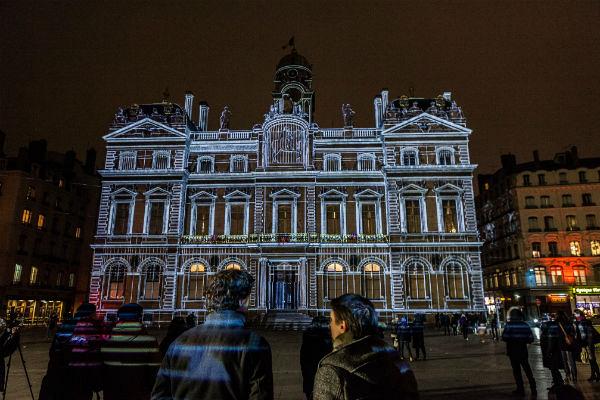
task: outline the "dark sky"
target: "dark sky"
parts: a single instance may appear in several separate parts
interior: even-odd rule
[[[32,139],[47,138],[51,150],[75,149],[81,157],[86,146],[103,147],[101,140],[118,106],[161,100],[167,86],[172,100],[182,104],[185,90],[192,90],[198,99],[210,102],[209,128],[216,128],[219,112],[226,103],[232,108],[232,129],[248,129],[260,121],[270,102],[273,74],[277,61],[285,54],[281,47],[294,34],[298,51],[312,62],[317,100],[316,120],[321,127],[341,126],[340,104],[350,102],[357,113],[354,125],[369,126],[373,125],[372,98],[385,86],[393,97],[405,94],[414,86],[416,96],[427,97],[450,91],[463,109],[473,133],[471,145],[472,160],[480,165],[479,173],[497,169],[501,152],[516,152],[519,161],[529,160],[534,148],[547,158],[571,145],[579,145],[581,156],[600,156],[600,135],[597,120],[600,116],[600,1],[436,1],[241,1],[0,1],[0,129],[7,133],[7,151],[11,154]]]

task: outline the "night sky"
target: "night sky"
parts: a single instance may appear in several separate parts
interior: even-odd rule
[[[182,104],[185,90],[195,92],[194,119],[198,114],[198,100],[210,103],[209,128],[216,130],[220,111],[226,103],[232,109],[232,129],[248,129],[261,121],[270,103],[273,73],[278,60],[287,52],[280,48],[295,35],[297,50],[313,64],[317,123],[322,127],[341,127],[341,103],[351,103],[357,113],[354,126],[373,126],[372,97],[386,86],[392,98],[408,93],[413,86],[415,96],[429,98],[450,90],[463,111],[473,132],[471,144],[472,160],[480,165],[478,173],[496,170],[501,152],[516,152],[519,161],[528,161],[536,148],[545,159],[573,144],[579,146],[580,157],[600,156],[600,13],[600,1],[551,1],[529,2],[487,1],[305,1],[52,1],[1,1],[0,11],[0,129],[7,133],[7,153],[12,154],[32,139],[47,138],[51,150],[65,151],[72,148],[81,156],[88,145],[103,150],[101,135],[105,134],[118,106],[162,100],[162,94],[168,86],[172,101]]]

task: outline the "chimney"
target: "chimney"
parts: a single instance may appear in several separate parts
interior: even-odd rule
[[[380,95],[376,95],[374,99],[374,108],[375,122],[375,126],[376,128],[380,128],[382,124],[381,125],[382,117],[382,99]]]
[[[185,94],[185,111],[189,120],[191,121],[192,119],[192,114],[193,108],[192,110],[194,96],[192,92],[188,90]]]
[[[444,95],[442,95],[445,100],[450,102],[452,99],[452,93],[448,91],[447,91],[442,94]]]
[[[386,87],[381,91],[382,105],[381,109],[383,114],[387,108],[389,100],[389,92]]]
[[[86,151],[86,155],[85,164],[84,168],[87,173],[91,175],[95,173],[96,167],[96,160],[97,154],[95,149],[94,148],[90,148]]]
[[[539,152],[538,150],[534,150],[533,153],[533,160],[536,164],[540,162],[539,156]]]
[[[510,153],[509,154],[505,154],[501,155],[501,160],[502,168],[507,171],[510,171],[516,167],[516,156]]]
[[[200,101],[199,108],[199,121],[198,123],[200,132],[201,131],[207,131],[207,127],[208,117],[209,107],[208,103],[204,101]]]

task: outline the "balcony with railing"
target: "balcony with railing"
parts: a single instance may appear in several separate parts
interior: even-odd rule
[[[388,239],[387,235],[357,235],[353,234],[347,235],[310,233],[304,233],[288,234],[277,233],[273,234],[228,235],[216,235],[194,236],[187,235],[182,237],[182,242],[186,244],[265,244],[276,243],[280,244],[293,243],[337,243],[344,244],[348,243],[352,244],[369,243],[387,243]]]

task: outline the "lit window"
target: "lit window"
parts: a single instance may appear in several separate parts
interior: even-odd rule
[[[37,229],[43,229],[45,226],[45,217],[43,214],[39,214],[38,216],[37,223]]]
[[[241,270],[242,268],[240,264],[235,262],[231,262],[227,264],[224,269],[227,270]]]
[[[330,272],[343,272],[344,269],[342,264],[338,263],[332,263],[327,266],[327,271]]]
[[[376,263],[367,263],[364,267],[364,282],[365,288],[364,293],[366,298],[371,299],[378,299],[382,297],[381,282],[381,266]]]
[[[537,286],[543,286],[547,285],[547,281],[546,272],[544,267],[536,267],[535,266],[534,271],[535,282]]]
[[[578,226],[577,225],[577,221],[576,216],[572,215],[567,215],[566,218],[566,222],[567,230],[579,230]]]
[[[22,213],[21,222],[24,224],[31,224],[32,217],[32,213],[31,210],[25,209],[24,209]]]
[[[458,232],[458,219],[456,207],[456,200],[442,200],[442,206],[444,227],[444,231],[450,233],[454,233]]]
[[[533,242],[532,245],[532,257],[537,258],[541,257],[541,243],[539,242]]]
[[[38,281],[38,268],[34,266],[31,267],[30,276],[30,285],[35,285]]]
[[[571,241],[569,244],[570,250],[570,254],[574,256],[580,256],[581,254],[581,246],[579,241]]]
[[[599,256],[600,254],[600,241],[596,240],[591,240],[590,243],[591,251],[591,255],[594,256]]]
[[[211,205],[196,204],[196,214],[195,229],[194,231],[195,235],[204,236],[209,235],[210,229],[210,213]]]
[[[13,284],[17,284],[20,283],[22,274],[22,265],[18,264],[15,264],[13,276]]]
[[[126,267],[120,264],[113,264],[106,268],[103,279],[103,298],[109,300],[113,300],[122,299],[125,291],[125,287]]]
[[[462,299],[466,298],[467,294],[467,290],[468,280],[467,272],[463,265],[455,262],[452,262],[446,265],[446,274],[445,278],[446,282],[446,295],[451,299]]]
[[[326,269],[327,275],[327,299],[333,299],[338,297],[345,293],[344,288],[344,276],[343,274],[344,270],[343,265],[337,262],[334,262],[327,265]]]
[[[185,291],[187,300],[196,300],[203,299],[204,297],[205,288],[207,284],[206,268],[204,264],[200,263],[192,263],[189,268],[188,274],[186,274],[186,289]]]
[[[140,288],[141,293],[139,297],[148,300],[156,300],[160,299],[161,294],[162,270],[160,265],[156,264],[150,264],[144,268],[141,276],[142,284]]]
[[[206,269],[204,265],[200,263],[195,263],[190,266],[190,272],[193,273],[201,273],[205,272]]]
[[[360,205],[361,215],[361,235],[372,235],[376,234],[376,205],[373,203],[364,203]]]
[[[562,268],[559,266],[554,266],[550,267],[550,272],[551,280],[553,285],[559,285],[563,283],[563,279]]]
[[[512,270],[511,273],[512,279],[512,283],[515,287],[516,286],[518,285],[518,274],[516,270]]]
[[[61,286],[63,282],[62,283],[63,278],[63,274],[60,270],[57,274],[56,282],[56,286],[60,287]]]
[[[509,271],[505,271],[504,274],[505,286],[511,286],[510,272]]]
[[[75,275],[74,273],[70,273],[69,275],[68,286],[70,287],[74,287],[75,285]]]
[[[586,285],[587,283],[586,272],[585,267],[579,266],[573,268],[573,272],[575,283],[575,285]]]
[[[65,184],[65,182],[63,178],[62,178],[58,180],[58,187],[60,188],[64,188]]]
[[[75,231],[75,238],[79,239],[81,236],[81,227],[77,227]]]

